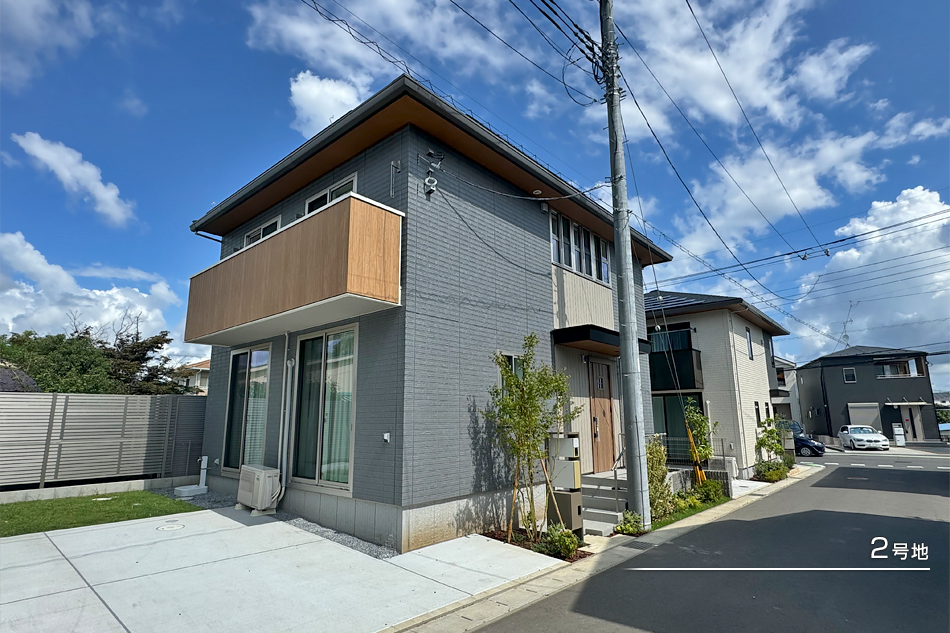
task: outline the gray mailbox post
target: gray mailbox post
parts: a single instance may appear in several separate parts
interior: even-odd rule
[[[549,470],[554,489],[554,502],[548,500],[547,518],[549,522],[558,522],[558,510],[565,526],[580,537],[584,537],[579,446],[579,433],[552,433],[548,440]]]

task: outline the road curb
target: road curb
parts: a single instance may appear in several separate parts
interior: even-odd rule
[[[415,631],[419,633],[450,633],[473,630],[510,614],[555,593],[585,580],[605,570],[625,562],[695,528],[719,519],[737,510],[788,487],[824,470],[823,466],[798,467],[792,470],[788,478],[724,503],[672,524],[638,537],[619,535],[612,536],[591,556],[570,565],[564,564],[538,572],[385,629],[383,633],[401,633],[405,631]]]

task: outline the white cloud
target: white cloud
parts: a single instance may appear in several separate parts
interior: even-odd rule
[[[869,109],[880,114],[890,108],[890,101],[886,98],[882,98],[868,105]]]
[[[840,334],[849,310],[852,322],[847,325],[851,344],[890,347],[917,347],[947,340],[948,324],[940,319],[948,316],[947,306],[950,299],[950,214],[920,220],[931,224],[894,233],[887,231],[833,254],[823,267],[799,279],[800,291],[815,289],[794,305],[795,314],[812,323],[827,324]],[[918,187],[905,190],[892,202],[874,202],[866,215],[851,220],[834,233],[839,237],[852,236],[938,212],[946,207],[937,193]],[[797,335],[805,335],[801,348],[803,357],[812,358],[830,352],[835,344],[800,326],[790,324]],[[950,375],[943,366],[943,382],[950,385]],[[935,352],[940,346],[929,346],[922,349]],[[932,362],[945,362],[944,357],[935,357]]]
[[[0,71],[0,80],[5,88],[16,90],[24,86],[41,68],[44,63],[55,61],[61,53],[73,52],[95,34],[92,5],[86,0],[67,1],[63,0],[0,0],[0,12],[3,18],[0,29],[0,55],[3,61]]]
[[[131,89],[127,89],[124,94],[123,98],[118,102],[118,107],[135,117],[139,118],[145,115],[148,111],[148,107]]]
[[[322,78],[314,75],[309,71],[303,71],[290,81],[291,101],[297,116],[291,126],[306,138],[310,138],[329,125],[332,121],[356,107],[368,96],[366,90],[346,81]]]
[[[835,100],[845,88],[849,77],[857,68],[873,51],[873,47],[866,44],[847,46],[847,39],[838,39],[833,41],[820,53],[807,55],[799,65],[795,73],[794,81],[809,97],[828,100]]]
[[[75,277],[97,278],[110,279],[122,279],[134,281],[151,281],[155,282],[163,280],[162,276],[156,273],[151,273],[130,267],[122,268],[106,266],[97,263],[89,266],[68,271]]]
[[[12,167],[16,166],[20,164],[18,160],[16,159],[6,151],[0,151],[0,161],[4,165],[8,167]]]
[[[920,120],[915,123],[913,121],[914,116],[912,112],[902,112],[894,116],[885,124],[884,133],[877,142],[877,146],[884,149],[889,149],[906,143],[925,140],[950,134],[950,117],[937,120],[931,119]]]
[[[530,119],[536,119],[548,116],[552,113],[558,102],[558,99],[548,92],[541,82],[533,78],[525,85],[525,92],[528,96],[529,101],[525,111],[525,116]]]
[[[82,159],[82,154],[60,142],[48,141],[35,132],[28,132],[23,135],[12,134],[11,138],[28,154],[52,172],[59,179],[66,191],[83,196],[87,200],[91,200],[94,208],[108,224],[119,227],[124,226],[135,217],[133,210],[134,203],[120,198],[119,189],[114,183],[103,183],[101,171],[96,165]]]
[[[25,239],[21,232],[13,233],[0,233],[0,261],[5,274],[0,281],[0,332],[20,332],[29,329],[42,333],[60,333],[67,325],[69,311],[80,313],[82,321],[94,326],[108,326],[120,318],[124,312],[141,313],[143,333],[151,335],[167,328],[163,312],[169,306],[181,304],[181,300],[163,279],[156,275],[153,282],[144,290],[134,287],[113,287],[107,290],[90,289],[81,286],[74,277],[60,266],[51,263]]]
[[[921,160],[921,156],[919,155],[913,155],[907,162],[907,164],[911,165],[915,165],[919,164]]]

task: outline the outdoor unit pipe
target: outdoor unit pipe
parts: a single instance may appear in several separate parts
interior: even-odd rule
[[[291,399],[293,383],[292,375],[295,364],[295,359],[287,357],[289,353],[289,332],[285,332],[285,350],[286,368],[283,374],[283,380],[281,396],[281,421],[279,433],[278,455],[280,475],[280,491],[276,498],[278,505],[286,491],[288,476],[288,450],[289,440],[288,435],[290,424],[289,417],[292,410]]]

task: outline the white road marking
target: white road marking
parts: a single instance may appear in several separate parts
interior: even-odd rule
[[[925,468],[923,466],[915,465],[910,465],[906,467],[912,469],[921,469]]]
[[[950,470],[950,467],[942,466],[937,466],[938,469]]]
[[[886,464],[879,464],[878,467],[889,468],[893,468],[894,466],[892,465]]]
[[[839,465],[839,463],[837,462],[825,462],[826,465]]]
[[[862,463],[852,463],[851,466],[856,466],[865,467],[866,465]]]

